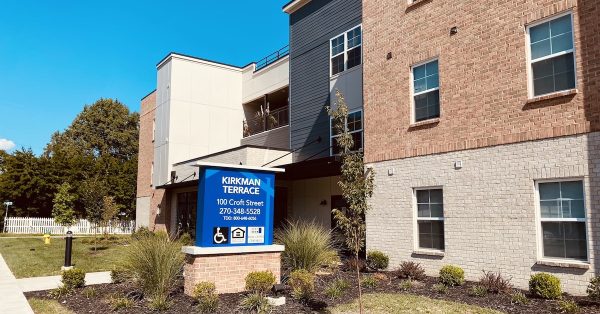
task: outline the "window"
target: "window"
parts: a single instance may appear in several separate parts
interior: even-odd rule
[[[156,123],[155,119],[153,119],[152,124],[152,142],[156,141],[155,140],[156,127]]]
[[[418,247],[424,249],[445,250],[444,235],[444,225],[443,202],[443,189],[420,189],[415,191],[417,207],[417,221],[418,243]]]
[[[422,121],[439,117],[440,113],[440,105],[438,59],[413,67],[412,70],[412,81],[414,110],[413,112],[414,122]]]
[[[362,62],[362,31],[361,26],[359,26],[330,40],[330,54],[331,74],[332,76],[361,64]]]
[[[363,130],[362,115],[362,111],[356,111],[348,114],[346,122],[346,126],[347,130],[352,137],[354,142],[354,147],[353,145],[352,151],[358,151],[363,148]],[[334,155],[340,154],[340,150],[337,144],[337,139],[341,134],[335,130],[332,119],[330,119],[331,137],[331,154]]]
[[[152,162],[151,167],[150,182],[150,186],[153,186],[153,182],[154,170],[154,162]]]
[[[533,96],[538,96],[555,92],[567,90],[575,88],[576,83],[575,74],[575,65],[574,46],[572,26],[572,18],[571,14],[567,14],[549,21],[538,24],[528,27],[530,55],[531,60],[530,64],[532,76],[532,88]]]
[[[559,258],[566,259],[587,260],[586,219],[583,192],[583,181],[562,181],[560,182],[552,182],[538,183],[543,256],[547,258]]]

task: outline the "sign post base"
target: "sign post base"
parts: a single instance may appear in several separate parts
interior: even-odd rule
[[[220,294],[241,292],[245,290],[245,278],[250,272],[259,271],[270,271],[275,275],[277,283],[280,283],[281,261],[280,255],[284,250],[284,246],[280,245],[267,245],[263,246],[212,247],[185,246],[181,249],[186,255],[186,260],[184,268],[184,293],[191,296],[194,290],[195,285],[200,282],[213,282],[216,287],[216,292]]]

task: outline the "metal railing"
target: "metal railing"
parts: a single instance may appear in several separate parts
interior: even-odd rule
[[[244,122],[243,131],[244,129],[244,137],[246,137],[277,128],[288,125],[289,123],[289,109],[287,106],[285,107],[270,111],[268,114],[262,114],[258,112],[255,118],[249,120]]]
[[[256,63],[255,71],[259,71],[259,70],[264,68],[278,60],[288,55],[289,53],[289,45],[286,45],[277,51],[258,61]]]

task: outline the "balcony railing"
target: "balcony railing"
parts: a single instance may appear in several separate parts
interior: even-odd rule
[[[270,111],[269,113],[264,113],[258,112],[254,118],[244,122],[243,129],[244,135],[242,136],[246,137],[267,131],[284,126],[289,125],[289,111],[287,106],[285,107]]]
[[[258,61],[256,63],[255,71],[258,71],[263,68],[288,55],[289,53],[289,45],[287,45],[277,51]]]

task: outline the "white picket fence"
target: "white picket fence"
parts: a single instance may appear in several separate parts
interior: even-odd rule
[[[121,234],[131,234],[135,229],[135,221],[124,222],[120,221],[112,223],[105,227],[99,227],[95,229],[95,225],[84,219],[78,220],[75,224],[70,227],[65,227],[56,223],[52,218],[39,218],[17,217],[7,217],[4,223],[6,233],[25,234],[42,234],[46,233],[53,234],[65,234],[69,229],[75,234],[92,234],[96,233]]]

